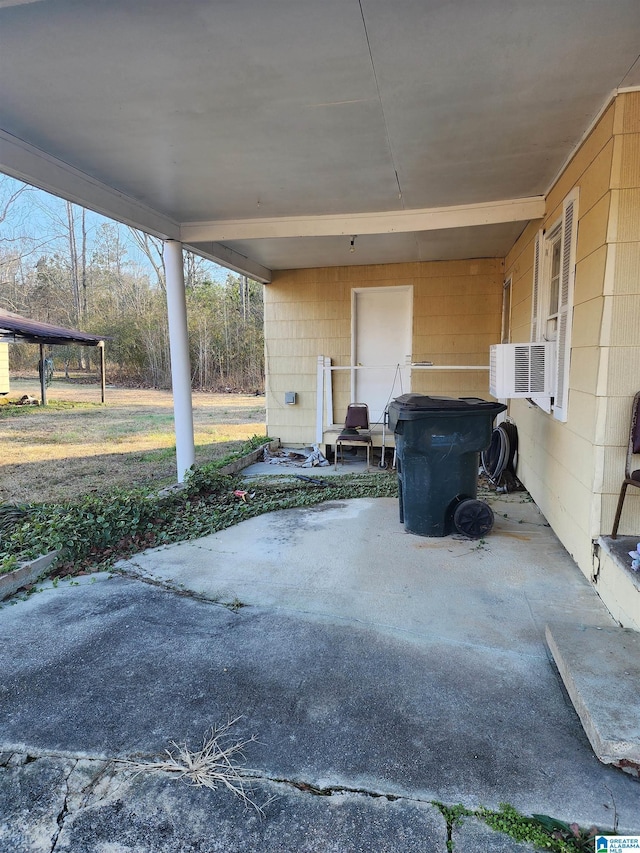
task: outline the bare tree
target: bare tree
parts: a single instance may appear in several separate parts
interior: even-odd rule
[[[111,338],[106,352],[112,374],[117,373],[119,381],[163,387],[171,386],[163,249],[161,240],[107,220],[77,206],[0,176],[0,306],[35,318],[67,326],[78,326]],[[223,282],[207,260],[186,250],[183,257],[194,387],[208,391],[229,388],[256,390],[263,382],[262,286],[244,276],[228,275]],[[63,361],[67,370],[79,358],[75,347],[56,348],[56,358]],[[29,367],[30,349],[22,346],[11,362]]]
[[[157,238],[133,228],[129,226],[128,230],[132,239],[137,246],[144,254],[154,270],[158,286],[165,292],[166,287],[166,273],[163,252],[163,242]]]
[[[18,201],[21,197],[25,197],[33,190],[30,186],[14,180],[4,175],[0,175],[0,226],[4,225],[8,219],[12,220],[13,230],[19,224],[18,220],[23,218],[16,215],[16,206]],[[3,239],[7,239],[6,235],[3,235]]]

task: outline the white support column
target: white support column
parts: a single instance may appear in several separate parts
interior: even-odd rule
[[[324,407],[324,356],[321,355],[317,357],[317,371],[316,394],[316,437],[315,444],[321,445],[323,438],[323,429],[324,425],[323,421]]]
[[[331,426],[334,422],[333,403],[333,373],[331,369],[332,363],[332,359],[329,357],[325,357],[324,360],[325,386],[325,418],[327,425]]]
[[[177,481],[183,483],[186,473],[195,462],[195,453],[191,385],[191,374],[183,264],[182,243],[168,239],[164,244],[164,257],[166,273],[166,291],[170,345],[176,445]]]

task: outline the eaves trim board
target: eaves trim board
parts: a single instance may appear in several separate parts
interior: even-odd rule
[[[190,249],[196,254],[213,261],[231,270],[251,278],[264,284],[270,283],[272,279],[272,270],[251,259],[231,248],[216,242],[205,241],[197,244],[183,241],[185,248]]]
[[[248,240],[252,239],[335,236],[371,234],[407,233],[513,222],[524,222],[543,217],[545,201],[542,195],[528,198],[503,200],[484,203],[434,208],[350,214],[226,220],[186,223],[181,226],[182,239],[187,242]]]

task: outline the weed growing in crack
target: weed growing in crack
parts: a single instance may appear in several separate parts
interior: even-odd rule
[[[561,839],[554,838],[537,820],[523,816],[510,804],[502,803],[498,812],[485,809],[479,809],[477,815],[489,826],[495,830],[506,834],[518,841],[528,843],[543,849],[549,849],[563,853],[580,849]]]
[[[452,853],[455,849],[453,838],[453,829],[467,816],[481,820],[494,830],[508,835],[517,841],[530,844],[539,849],[553,851],[557,853],[586,853],[593,850],[594,836],[602,831],[594,826],[586,830],[573,823],[569,824],[549,816],[536,814],[529,817],[523,815],[510,804],[502,803],[498,811],[482,808],[470,810],[460,804],[449,806],[435,801],[431,803],[439,809],[447,823],[447,852]],[[615,827],[612,833],[609,829],[607,834],[616,834]]]
[[[453,828],[461,822],[463,817],[475,814],[460,804],[449,806],[443,803],[436,801],[431,802],[442,813],[447,825],[447,835],[446,848],[449,853],[453,853],[454,849],[454,845],[452,836],[453,832]]]
[[[223,726],[215,726],[203,739],[201,749],[190,749],[187,743],[181,744],[171,742],[172,749],[165,750],[166,756],[152,761],[124,761],[125,767],[136,775],[148,773],[166,775],[185,781],[197,787],[206,787],[215,791],[222,786],[241,799],[246,806],[250,806],[263,816],[263,807],[257,804],[247,789],[246,777],[238,758],[244,759],[244,747],[257,740],[255,735],[245,740],[236,741],[230,740],[230,730],[242,717],[238,717]]]

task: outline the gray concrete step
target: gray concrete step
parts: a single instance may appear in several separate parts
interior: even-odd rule
[[[604,764],[612,764],[636,776],[640,775],[640,633],[628,629],[559,624],[546,626],[546,639],[563,681],[596,755]]]

